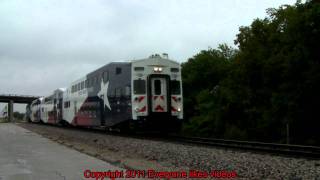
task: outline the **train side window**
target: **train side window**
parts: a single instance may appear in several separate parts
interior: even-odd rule
[[[81,90],[84,89],[84,81],[82,81],[81,84]]]
[[[109,93],[107,94],[111,96],[109,97],[115,97],[115,92],[116,90],[115,89],[111,89],[110,91],[110,95]]]
[[[157,79],[158,80],[154,80],[154,91],[155,95],[161,95],[161,81]]]
[[[88,88],[88,79],[86,79],[85,82],[85,88]]]
[[[103,72],[103,77],[104,81],[105,81],[109,80],[108,73],[108,71],[104,71],[106,72]]]
[[[117,76],[119,74],[121,74],[122,69],[120,67],[116,67],[116,72]]]
[[[173,80],[172,80],[170,84],[171,90],[171,94],[174,95],[179,95],[181,93],[180,82],[181,81]]]
[[[65,108],[68,108],[69,106],[69,102],[65,102]]]
[[[93,78],[90,78],[89,81],[89,87],[92,87],[93,85]]]
[[[64,108],[68,108],[68,102],[64,102]]]
[[[98,84],[98,77],[95,77],[95,84]]]
[[[77,89],[79,92],[80,88],[80,83],[78,83],[77,85]]]
[[[144,67],[134,67],[134,70],[137,71],[144,71]]]
[[[125,86],[125,96],[130,96],[131,95],[130,86]]]
[[[121,97],[122,93],[121,94],[122,90],[121,88],[116,88],[115,91],[115,96],[117,97]]]
[[[146,84],[145,80],[144,80],[138,79],[140,80],[134,80],[134,94],[145,94],[146,90]]]
[[[179,72],[179,68],[171,68],[171,72]]]

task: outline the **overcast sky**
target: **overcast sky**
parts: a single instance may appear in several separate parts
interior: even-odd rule
[[[266,14],[266,8],[277,7],[284,4],[294,4],[296,0],[227,0],[223,1],[207,0],[72,0],[0,0],[0,93],[39,95],[49,95],[55,88],[64,87],[89,72],[112,61],[123,61],[144,58],[154,53],[168,53],[170,58],[180,62],[184,62],[200,51],[209,47],[216,48],[218,44],[225,43],[232,45],[240,26],[249,25],[256,18],[264,18]]]

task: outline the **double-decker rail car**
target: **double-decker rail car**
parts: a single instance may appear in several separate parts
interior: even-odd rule
[[[165,129],[177,127],[183,118],[183,107],[182,84],[180,64],[167,58],[167,56],[153,55],[148,58],[129,62],[112,62],[94,71],[75,81],[68,87],[64,90],[59,92],[59,97],[55,95],[45,98],[43,102],[43,106],[51,107],[47,111],[48,116],[54,117],[54,122],[48,118],[43,118],[47,122],[51,122],[58,123],[62,122],[78,126],[122,127],[135,126],[149,128],[160,127]],[[46,116],[45,112],[42,112]]]
[[[40,122],[41,118],[39,117],[41,116],[40,111],[41,104],[43,100],[43,98],[39,98],[31,102],[30,106],[28,106],[26,107],[30,109],[27,109],[27,112],[31,112],[29,114],[29,117],[27,117],[28,121],[35,122]]]
[[[181,70],[180,65],[176,62],[162,57],[158,55],[154,55],[149,58],[131,62],[131,90],[132,116],[133,122],[153,127],[170,128],[176,128],[180,123],[183,118],[183,109],[182,86]]]
[[[53,97],[51,96],[47,96],[49,97],[44,97],[42,104],[41,102],[40,113],[40,121],[44,123],[52,123],[53,121]]]
[[[54,124],[62,123],[63,118],[62,115],[62,108],[63,98],[63,94],[65,90],[62,88],[58,88],[60,89],[55,90],[52,95],[46,97],[45,96],[41,102],[40,109],[40,121],[45,123]]]

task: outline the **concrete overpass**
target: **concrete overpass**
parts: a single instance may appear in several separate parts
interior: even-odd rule
[[[0,103],[8,103],[8,115],[9,121],[13,121],[13,107],[14,103],[29,104],[34,100],[40,97],[38,96],[23,95],[11,94],[0,94]]]

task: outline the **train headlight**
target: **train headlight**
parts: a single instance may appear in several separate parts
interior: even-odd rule
[[[178,108],[177,111],[180,112],[181,110],[181,108]]]
[[[156,72],[162,72],[163,68],[161,67],[155,67],[152,69]]]
[[[139,108],[137,106],[135,109],[135,112],[138,112],[139,110]]]

